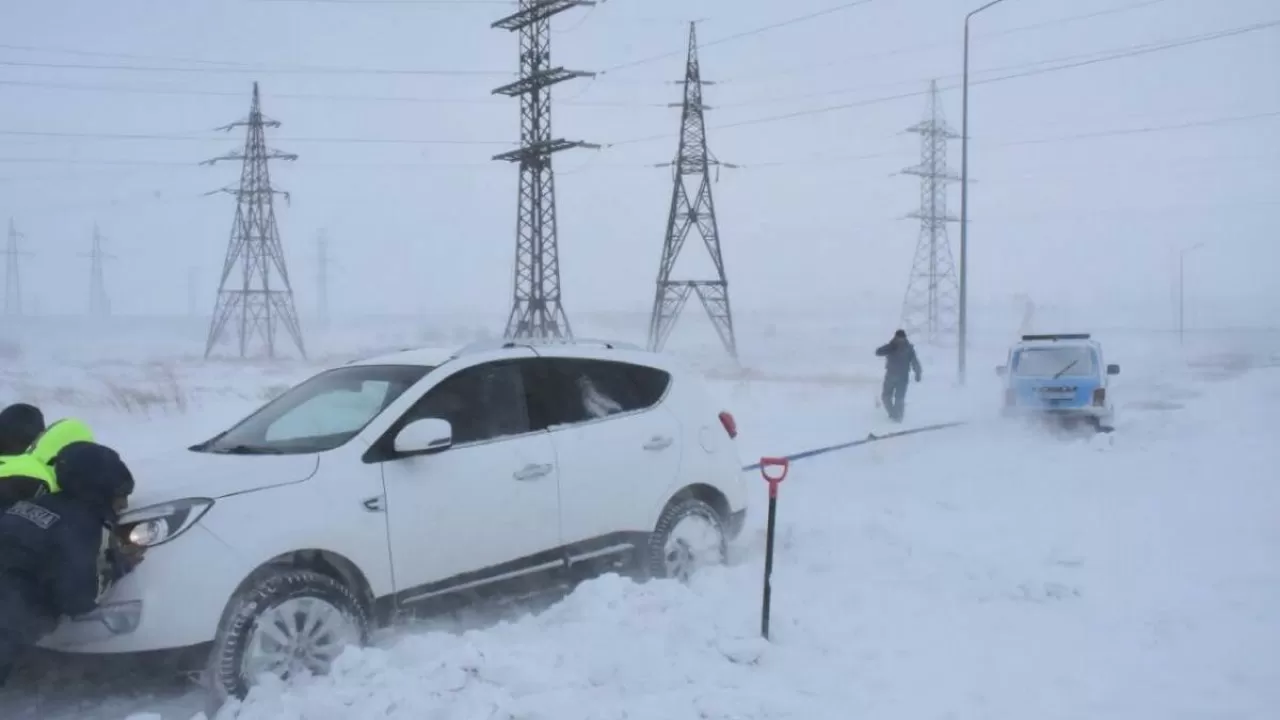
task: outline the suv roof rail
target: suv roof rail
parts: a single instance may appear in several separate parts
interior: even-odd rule
[[[1087,333],[1065,333],[1061,334],[1050,334],[1022,335],[1021,338],[1024,341],[1049,340],[1053,341],[1060,340],[1086,340],[1091,338],[1091,335]]]
[[[579,338],[568,344],[577,344],[582,345],[586,344],[593,345],[599,345],[609,349],[644,350],[644,348],[634,343],[623,341],[610,340],[593,338]]]
[[[612,349],[643,350],[643,348],[633,343],[618,341],[589,338],[575,338],[570,340],[559,340],[523,339],[518,341],[505,339],[475,341],[464,346],[455,353],[453,357],[479,352],[519,347],[534,347],[552,345],[580,346],[591,345]]]

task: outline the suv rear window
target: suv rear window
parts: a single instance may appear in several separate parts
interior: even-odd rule
[[[1094,354],[1091,348],[1083,346],[1059,346],[1040,348],[1024,348],[1018,351],[1014,359],[1014,374],[1029,377],[1079,376],[1090,376],[1096,373]]]
[[[648,409],[657,404],[665,394],[671,381],[671,374],[659,369],[622,362],[572,358],[545,358],[538,362],[540,376],[531,385],[536,391],[547,415],[547,424],[551,426],[583,422],[623,413]]]

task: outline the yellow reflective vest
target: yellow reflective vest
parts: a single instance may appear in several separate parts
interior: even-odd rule
[[[37,480],[45,484],[48,492],[52,493],[60,491],[55,471],[52,465],[53,461],[64,448],[75,442],[92,442],[94,438],[92,432],[84,422],[74,419],[63,419],[52,424],[36,439],[25,454],[0,458],[0,483],[12,482],[20,478]]]

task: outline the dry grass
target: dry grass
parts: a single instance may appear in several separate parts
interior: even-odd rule
[[[119,411],[131,414],[149,414],[154,411],[186,413],[190,406],[190,396],[180,381],[176,372],[172,365],[161,363],[154,363],[149,366],[149,371],[145,377],[149,384],[144,386],[126,385],[114,378],[96,377],[106,391],[104,398],[107,405]]]

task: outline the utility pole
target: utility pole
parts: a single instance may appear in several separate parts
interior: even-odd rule
[[[1185,329],[1185,257],[1191,252],[1199,248],[1203,247],[1204,243],[1200,242],[1179,251],[1178,278],[1178,336],[1179,344],[1182,345],[1184,341]]]
[[[649,348],[657,352],[662,349],[690,295],[696,293],[713,324],[725,349],[732,358],[737,358],[736,340],[728,292],[728,287],[711,188],[710,167],[737,167],[714,159],[707,150],[702,89],[704,84],[714,84],[701,78],[697,53],[696,24],[690,22],[683,102],[668,105],[682,108],[680,140],[675,160],[657,167],[673,166],[673,192],[649,329]],[[716,270],[716,278],[673,280],[672,273],[689,232],[696,227]],[[690,200],[689,185],[697,186]]]
[[[243,161],[239,187],[230,187],[208,193],[224,192],[237,198],[237,206],[205,349],[206,359],[223,338],[228,321],[236,317],[239,357],[246,358],[252,337],[261,336],[267,357],[276,358],[277,325],[281,323],[304,359],[306,353],[274,210],[273,196],[281,193],[288,201],[289,195],[272,187],[269,171],[269,160],[296,160],[298,155],[267,149],[265,142],[265,127],[278,128],[280,123],[262,115],[258,82],[254,82],[250,112],[247,118],[220,128],[227,131],[240,127],[247,128],[244,150],[207,160],[201,164],[212,165],[221,161]],[[238,285],[232,285],[231,275],[239,267]]]
[[[921,220],[920,229],[902,312],[903,327],[911,334],[922,332],[931,344],[941,344],[956,333],[957,300],[959,294],[955,267],[948,240],[946,225],[957,220],[947,209],[947,184],[961,179],[947,168],[947,142],[960,136],[946,124],[939,100],[937,84],[936,80],[930,82],[929,102],[925,120],[907,130],[921,136],[921,164],[901,171],[921,178],[919,210],[909,213],[907,217]]]
[[[327,329],[329,325],[329,245],[326,232],[322,229],[317,236],[317,315],[319,323],[322,329]]]
[[[597,4],[587,0],[519,0],[518,12],[492,23],[491,27],[520,33],[519,79],[491,92],[521,99],[521,139],[519,149],[497,155],[492,159],[519,163],[519,184],[513,300],[504,335],[508,339],[572,340],[572,332],[562,304],[552,154],[575,147],[599,148],[599,145],[553,138],[551,130],[551,86],[574,78],[593,77],[594,73],[568,70],[550,63],[550,17],[567,10]]]
[[[102,244],[103,239],[98,226],[95,222],[93,229],[92,243],[90,252],[80,254],[81,257],[90,257],[89,313],[91,317],[108,317],[111,313],[110,301],[105,288],[104,265],[106,259],[115,259],[114,255],[107,254],[104,250]]]
[[[20,258],[24,256],[30,257],[33,253],[21,251],[20,246],[21,241],[27,239],[16,228],[12,217],[9,222],[7,241],[5,251],[5,291],[3,303],[3,315],[10,316],[18,316],[23,315]]]
[[[967,229],[968,225],[968,143],[969,137],[968,118],[970,22],[972,17],[1003,1],[1004,0],[992,0],[965,15],[964,26],[962,88],[961,170],[960,257],[958,329],[958,381],[963,386],[966,381],[967,332],[967,317],[968,289],[967,285],[968,259]]]

